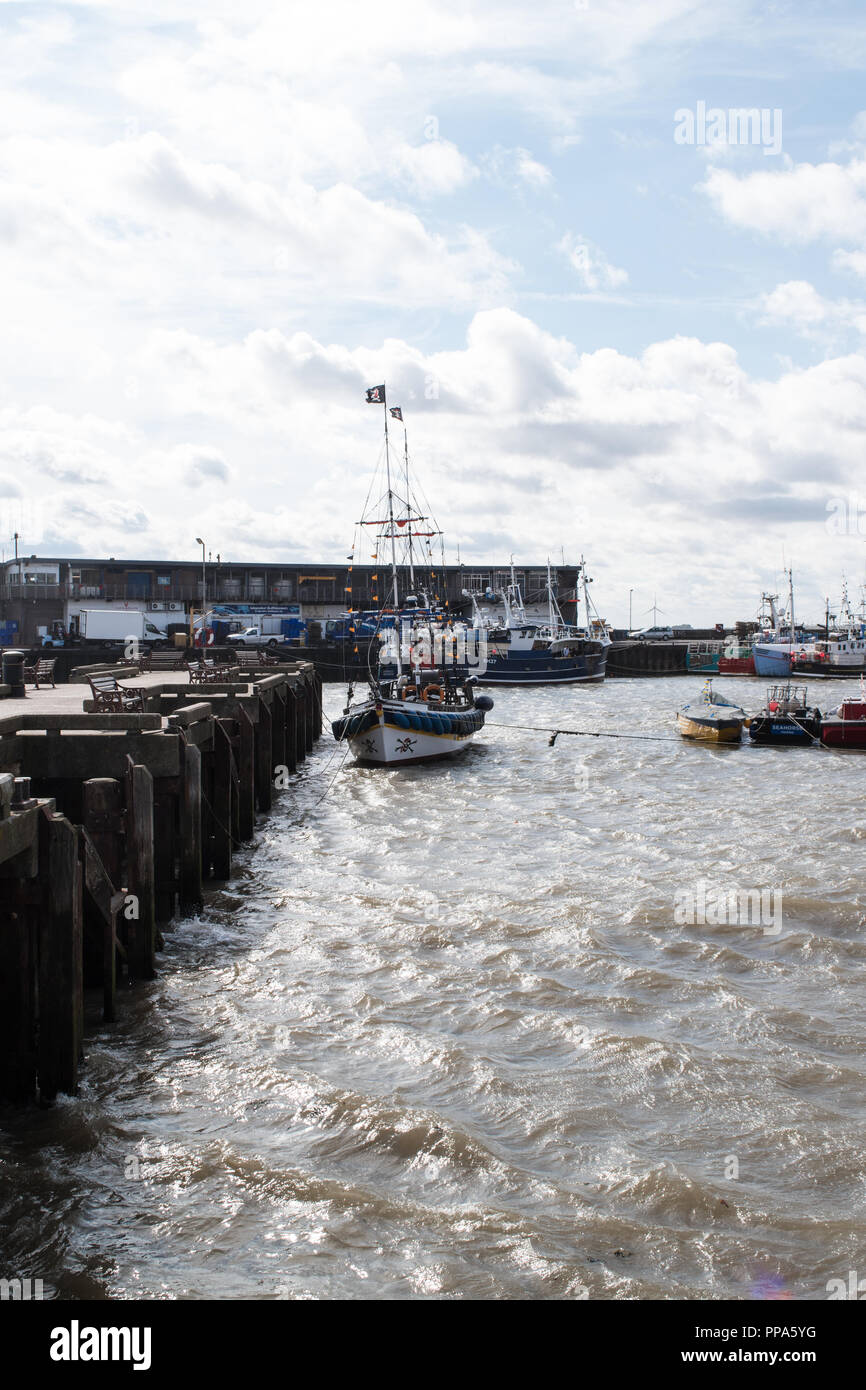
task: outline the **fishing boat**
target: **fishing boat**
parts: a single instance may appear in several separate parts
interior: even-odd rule
[[[866,749],[866,689],[862,676],[859,700],[846,700],[834,711],[823,719],[821,723],[820,736],[822,744],[831,748],[854,749]]]
[[[715,674],[719,672],[721,656],[724,646],[721,641],[713,640],[701,640],[693,639],[686,642],[686,670],[693,674]]]
[[[446,607],[432,595],[418,603],[413,542],[441,534],[415,504],[409,482],[408,441],[404,426],[405,498],[395,493],[388,425],[389,416],[404,421],[400,407],[387,408],[385,385],[367,390],[367,403],[382,404],[384,411],[384,495],[375,497],[375,485],[371,490],[373,516],[363,516],[358,526],[374,528],[376,558],[390,551],[390,592],[387,605],[380,610],[376,631],[381,643],[375,671],[369,670],[368,691],[358,699],[350,682],[342,717],[331,722],[336,742],[346,743],[358,762],[378,766],[407,765],[440,759],[463,752],[484,724],[486,713],[494,706],[491,697],[476,694],[477,675],[468,673],[463,643],[462,661],[448,662],[457,643]],[[401,602],[397,546],[406,561],[410,591]]]
[[[726,675],[756,675],[755,664],[751,641],[745,641],[733,636],[726,644],[718,663],[718,673]]]
[[[516,577],[512,560],[510,582],[503,594],[504,622],[498,623],[483,619],[472,594],[474,630],[483,634],[486,646],[486,663],[478,681],[486,685],[546,685],[602,682],[605,677],[607,653],[612,641],[608,626],[595,610],[590,595],[585,561],[582,557],[577,569],[578,584],[583,596],[585,619],[584,625],[566,623],[559,606],[549,562],[547,568],[547,622],[534,622],[528,618],[521,589]]]
[[[744,710],[733,702],[728,700],[713,690],[712,681],[708,680],[705,685],[699,700],[684,705],[677,713],[677,727],[683,737],[719,743],[739,743],[746,718]]]
[[[760,713],[746,721],[750,738],[757,743],[796,746],[812,745],[820,739],[822,715],[820,710],[809,705],[807,687],[787,683],[773,686],[768,690],[765,706]]]
[[[824,633],[792,653],[792,669],[796,674],[832,678],[858,676],[866,673],[866,621],[852,612],[847,591],[847,582],[843,579],[842,598],[839,615],[830,615],[828,598],[826,602]]]
[[[762,595],[762,627],[753,640],[753,654],[755,673],[760,676],[782,678],[790,676],[794,652],[805,656],[811,637],[798,628],[795,622],[792,570],[788,570],[788,605],[784,612],[777,607],[779,595],[766,593]]]

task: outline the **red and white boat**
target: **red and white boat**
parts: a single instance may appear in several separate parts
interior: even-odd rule
[[[755,665],[751,641],[741,641],[734,636],[727,643],[718,663],[718,673],[726,675],[755,675]]]
[[[832,713],[823,719],[821,725],[821,741],[827,748],[866,749],[866,693],[861,692],[861,698],[857,700],[846,700]]]

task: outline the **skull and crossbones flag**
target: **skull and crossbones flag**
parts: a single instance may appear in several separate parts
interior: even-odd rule
[[[385,384],[366,389],[366,403],[384,404],[385,399]]]

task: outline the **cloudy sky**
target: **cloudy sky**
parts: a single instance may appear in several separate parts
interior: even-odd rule
[[[748,616],[791,563],[804,609],[817,613],[846,575],[855,597],[866,574],[866,97],[866,9],[834,0],[596,0],[226,3],[1,3],[0,254],[4,332],[0,341],[0,510],[6,556],[16,527],[28,553],[195,558],[197,534],[225,559],[332,560],[345,555],[380,447],[381,412],[364,404],[363,388],[387,380],[390,401],[404,408],[414,460],[455,555],[469,563],[588,556],[601,611],[620,624],[633,587],[636,623],[656,599],[666,619],[706,623]],[[763,112],[763,125],[732,122],[738,108]]]

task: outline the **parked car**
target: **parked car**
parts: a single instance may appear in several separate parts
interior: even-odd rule
[[[653,626],[631,634],[637,640],[653,641],[672,640],[674,636],[673,628],[669,626]]]
[[[267,633],[263,631],[262,625],[257,625],[246,628],[243,632],[229,634],[225,639],[227,644],[245,647],[257,647],[265,645],[272,648],[282,645],[287,645],[289,639],[281,634]]]

